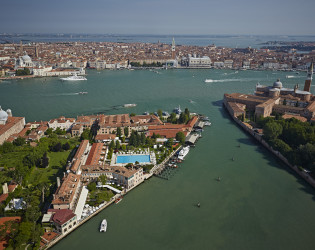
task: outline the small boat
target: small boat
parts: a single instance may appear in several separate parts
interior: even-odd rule
[[[294,76],[290,75],[286,75],[286,78],[294,78]]]
[[[80,95],[84,95],[89,93],[88,92],[79,92]]]
[[[184,160],[185,156],[189,153],[190,147],[191,146],[187,146],[185,147],[180,151],[178,155],[178,159],[183,160]]]
[[[124,104],[124,107],[127,108],[134,107],[138,105],[136,104]]]
[[[144,112],[143,115],[149,115],[149,112]]]
[[[218,176],[217,181],[221,181],[221,178],[219,177]]]
[[[208,83],[213,82],[213,80],[211,79],[205,79],[205,81],[203,82]]]
[[[211,126],[211,122],[205,122],[204,125],[207,126]]]
[[[197,207],[200,207],[201,206],[199,202],[197,205]]]
[[[122,197],[120,197],[115,200],[115,204],[118,204],[121,200],[122,202]]]
[[[170,116],[170,114],[168,112],[164,111],[162,113],[163,116]]]
[[[74,75],[64,78],[60,78],[60,80],[65,81],[75,81],[86,80],[88,79],[82,76],[79,76],[75,73]]]
[[[106,232],[107,228],[107,221],[108,220],[104,219],[101,224],[100,228],[100,232]]]

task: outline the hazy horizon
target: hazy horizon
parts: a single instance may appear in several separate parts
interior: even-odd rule
[[[315,31],[312,27],[315,5],[315,1],[309,0],[300,0],[299,2],[291,0],[266,0],[262,3],[254,0],[241,0],[237,1],[229,0],[197,0],[193,1],[181,0],[162,0],[158,1],[148,0],[136,0],[130,1],[122,0],[118,2],[113,0],[92,0],[88,2],[82,0],[72,1],[64,1],[58,0],[51,2],[39,0],[26,1],[20,0],[3,2],[0,12],[0,33],[37,33],[102,34],[127,34],[180,35],[186,34],[195,35],[266,35],[305,36],[315,36]]]

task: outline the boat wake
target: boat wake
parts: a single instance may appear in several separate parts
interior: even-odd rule
[[[208,83],[224,82],[235,82],[248,81],[263,80],[260,78],[238,78],[240,79],[236,78],[231,78],[233,79],[217,79],[219,80],[211,79],[207,79],[203,82]]]

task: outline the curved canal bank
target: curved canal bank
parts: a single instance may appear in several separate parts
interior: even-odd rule
[[[13,115],[26,116],[26,120],[45,120],[62,115],[70,117],[80,114],[87,114],[100,112],[115,113],[140,113],[160,109],[170,111],[179,105],[210,117],[212,126],[204,131],[195,148],[191,149],[186,159],[168,181],[153,177],[128,194],[119,204],[108,207],[57,244],[53,249],[75,249],[97,248],[101,246],[117,249],[131,248],[138,249],[182,249],[313,249],[313,231],[315,227],[315,213],[314,190],[263,147],[238,127],[228,118],[228,114],[223,110],[221,100],[225,92],[253,93],[256,82],[269,83],[280,77],[286,86],[293,87],[298,79],[285,79],[285,73],[244,71],[237,74],[233,71],[208,70],[167,70],[158,75],[148,71],[88,71],[88,80],[83,83],[63,83],[54,78],[42,83],[40,79],[17,80],[0,83],[0,100],[3,107],[12,109]],[[104,217],[108,222],[108,230],[105,234],[98,232],[99,224]],[[116,108],[126,103],[137,103],[136,107],[128,109]],[[74,95],[81,91],[87,91],[89,95]],[[218,82],[204,83],[204,79],[212,79]],[[216,177],[221,177],[221,182],[216,181]],[[201,204],[200,208],[196,207],[197,202]]]

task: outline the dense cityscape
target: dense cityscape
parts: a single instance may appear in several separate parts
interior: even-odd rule
[[[315,56],[315,35],[311,26],[315,4],[311,1],[276,1],[260,3],[247,0],[236,3],[232,1],[141,1],[57,1],[53,4],[37,0],[33,3],[17,0],[3,3],[0,12],[0,97],[0,249],[95,249],[99,248],[124,249],[218,249],[222,250],[255,249],[312,249],[315,224],[315,86],[313,80]]]

